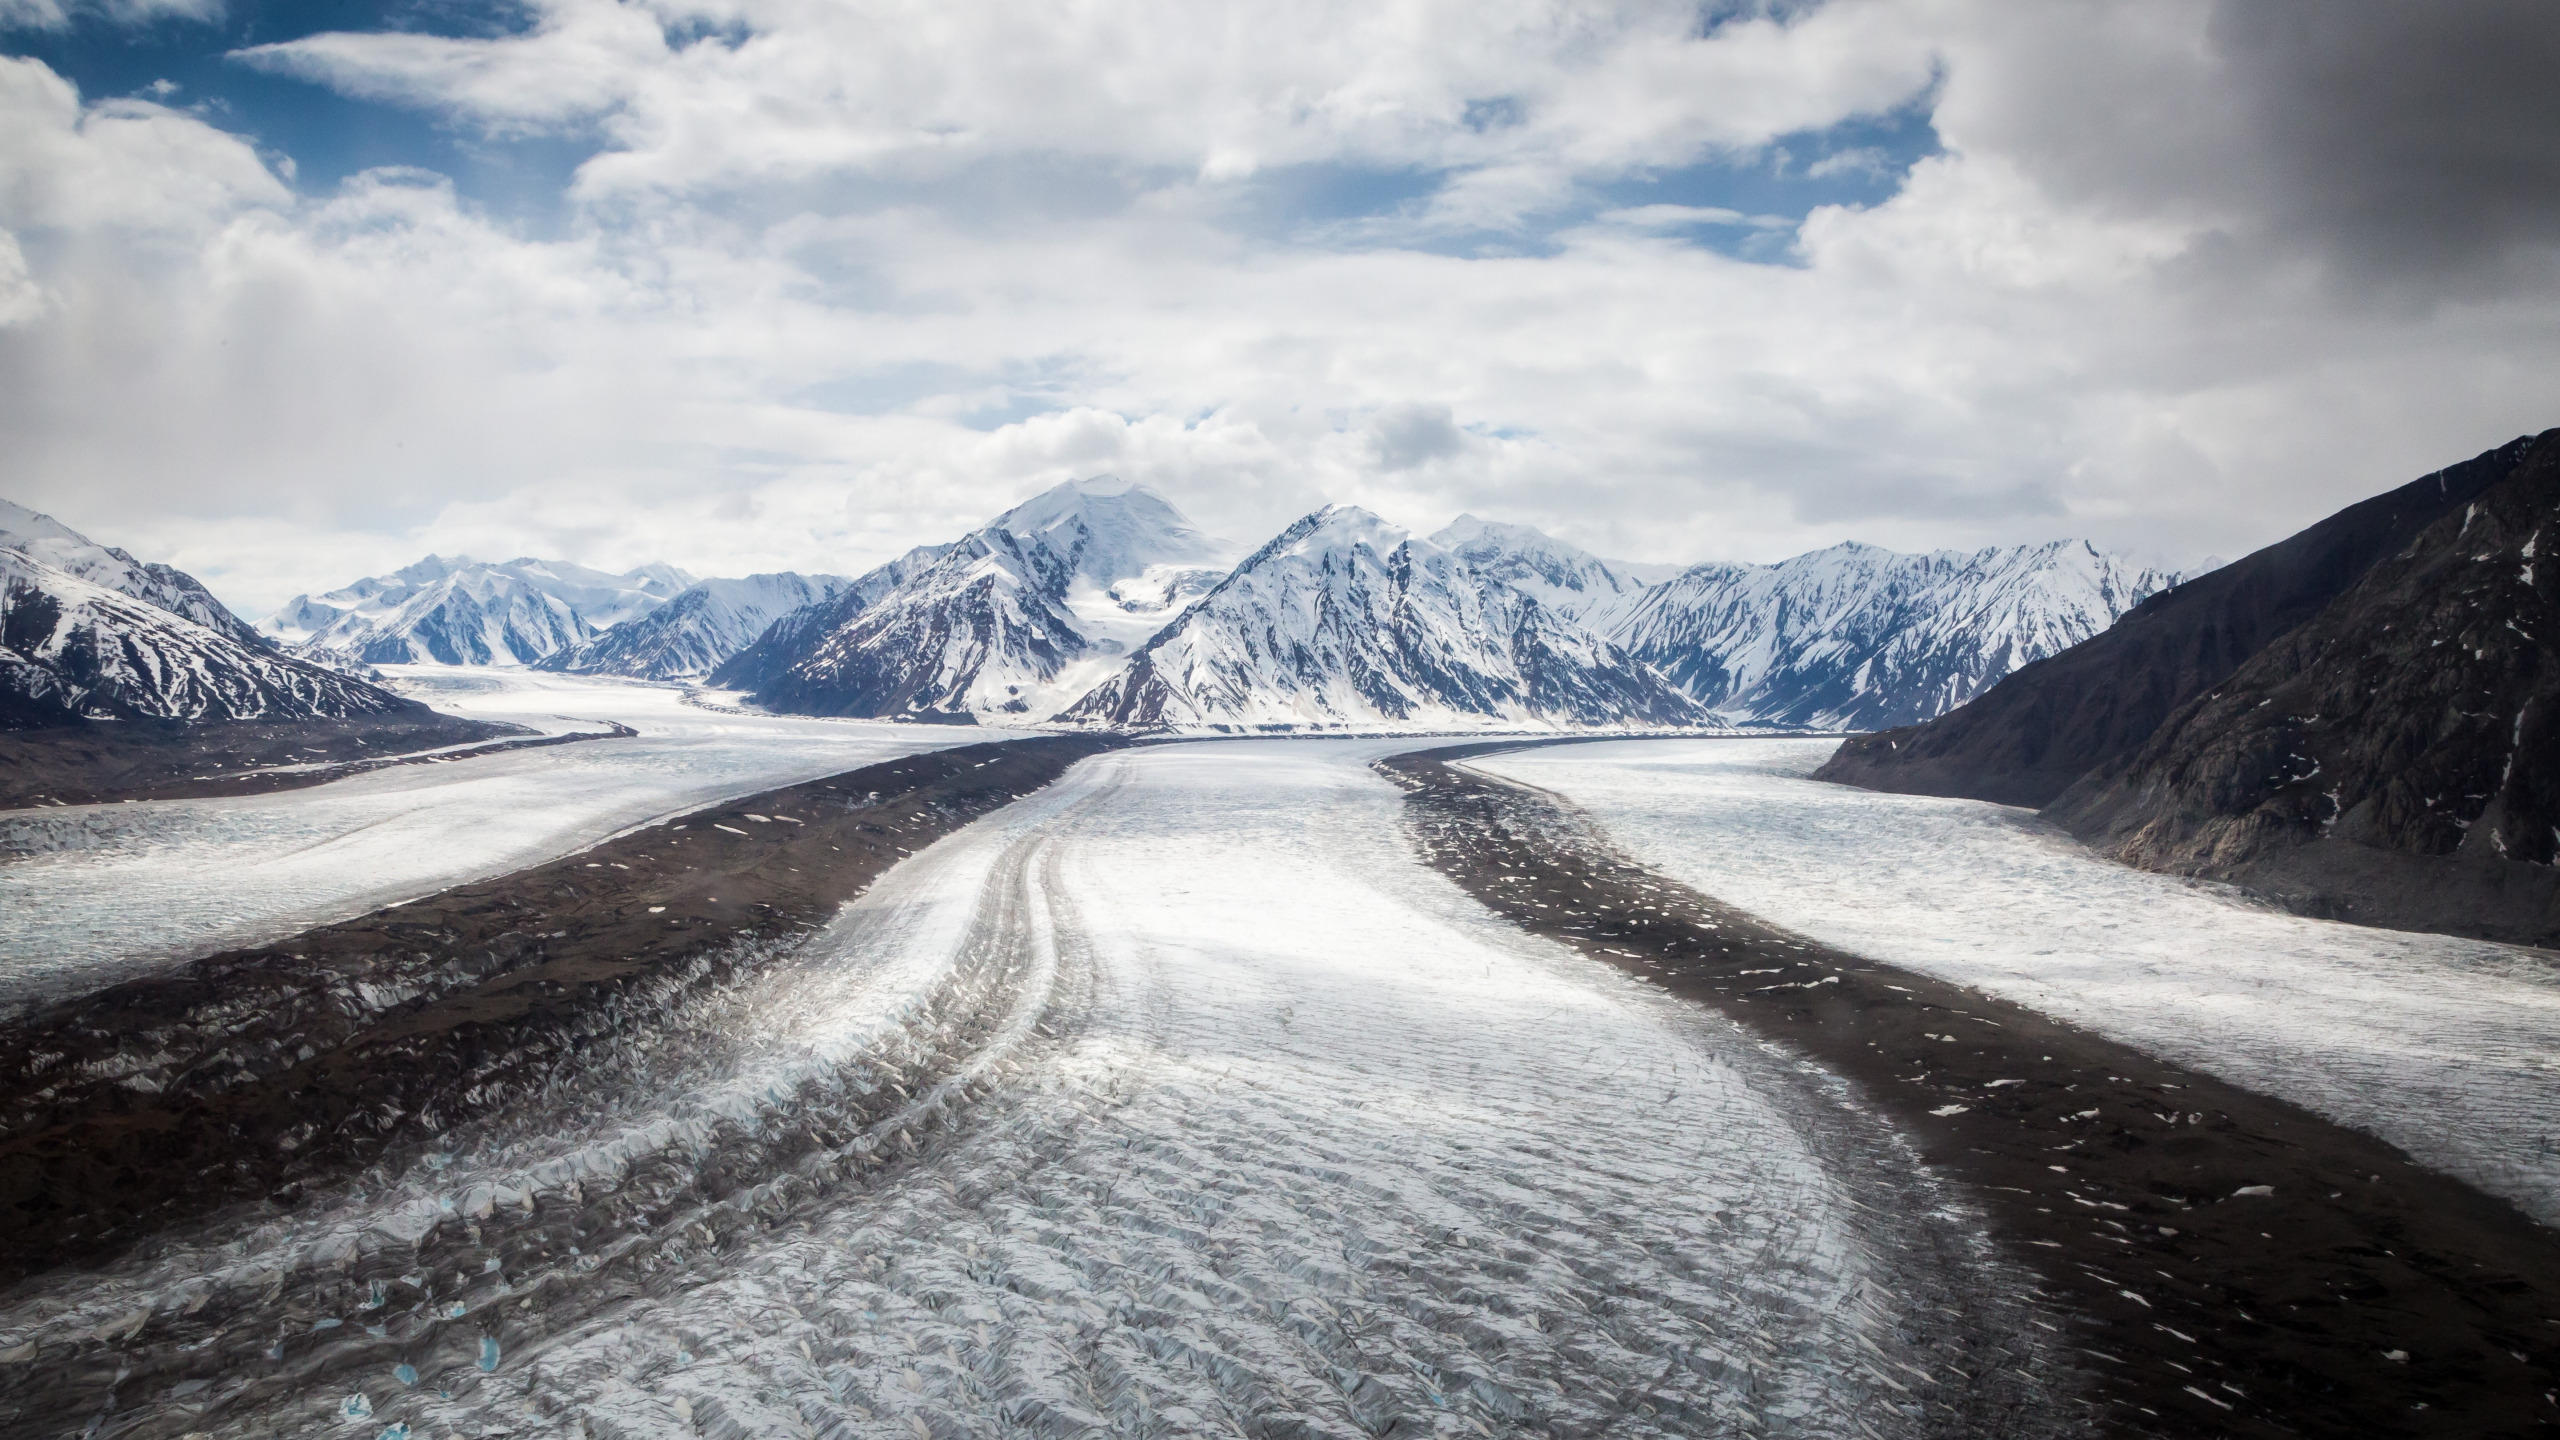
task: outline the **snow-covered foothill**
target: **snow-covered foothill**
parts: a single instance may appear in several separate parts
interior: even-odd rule
[[[2560,1216],[2560,976],[2544,952],[2437,935],[2389,931],[2298,917],[2257,904],[2231,888],[2137,871],[2100,858],[2027,811],[1970,801],[1885,794],[1804,779],[1834,748],[1829,741],[1667,740],[1599,743],[1508,753],[1467,763],[1559,793],[1588,811],[1630,856],[1715,897],[1844,949],[1985,990],[2381,1137],[2427,1163],[2510,1199],[2549,1224]]]
[[[1142,729],[1250,731],[1276,729],[1457,729],[1683,725],[1704,721],[1703,710],[1614,646],[1524,592],[1485,577],[1454,554],[1356,507],[1331,506],[1292,524],[1140,649],[1127,666],[1060,715],[1064,721]]]
[[[562,561],[525,558],[496,563],[433,555],[385,576],[368,577],[320,596],[298,595],[260,623],[260,630],[281,645],[338,651],[370,664],[527,665],[655,609],[693,584],[693,577],[672,566],[654,563],[617,575]]]
[[[1845,543],[1770,565],[1711,561],[1649,588],[1614,616],[1607,634],[1705,705],[1732,722],[1822,730],[1868,730],[1927,720],[1963,704],[2025,664],[2079,644],[2176,579],[2077,540],[1909,556],[1859,543]]]

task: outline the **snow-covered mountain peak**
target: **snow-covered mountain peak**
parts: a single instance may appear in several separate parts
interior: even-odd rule
[[[1335,504],[1295,521],[1146,644],[1130,663],[1062,714],[1064,720],[1128,727],[1219,730],[1685,724],[1702,718],[1699,709],[1611,645],[1529,596],[1477,573],[1460,557],[1360,507]]]
[[[317,597],[297,596],[259,625],[266,634],[308,656],[350,658],[368,663],[530,664],[657,609],[693,584],[691,576],[671,565],[651,564],[617,575],[568,562],[527,556],[493,564],[432,554],[391,574],[367,577]]]
[[[68,725],[88,720],[279,720],[386,713],[414,707],[380,689],[278,654],[185,574],[94,545],[67,527],[28,524],[24,512],[9,515],[11,544],[0,546],[0,730]],[[222,624],[205,624],[171,600],[215,612]],[[84,574],[46,562],[56,556],[88,571]]]
[[[2083,540],[1911,555],[1850,541],[1769,565],[1704,563],[1649,591],[1611,627],[1609,634],[1699,700],[1734,720],[1823,729],[1865,729],[1929,719],[1965,702],[2019,667],[2083,641],[2176,577],[2142,569]]]
[[[1062,559],[1071,573],[1107,588],[1113,581],[1136,576],[1157,565],[1207,566],[1231,562],[1236,548],[1198,529],[1163,496],[1143,485],[1106,475],[1065,482],[1009,510],[989,526],[1042,546]]]
[[[1680,567],[1643,565],[1602,559],[1531,527],[1488,521],[1464,513],[1429,539],[1459,556],[1480,573],[1539,599],[1542,603],[1603,630],[1652,584],[1678,573]]]
[[[263,648],[267,643],[195,578],[168,565],[141,562],[121,548],[101,545],[52,517],[6,500],[0,500],[0,549],[15,551],[49,570],[142,601],[206,627],[251,648]]]
[[[44,541],[66,541],[82,545],[91,544],[86,538],[52,517],[0,498],[0,546],[24,550],[32,543]]]
[[[991,716],[1041,721],[1081,694],[1218,580],[1234,547],[1192,525],[1167,499],[1144,486],[1103,476],[1065,482],[1027,500],[956,543],[874,600],[811,610],[776,624],[772,639],[758,641],[750,662],[723,668],[715,679],[752,681],[759,701],[780,708],[848,715]]]

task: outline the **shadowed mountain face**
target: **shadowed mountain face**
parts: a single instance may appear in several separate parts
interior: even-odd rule
[[[2427,527],[2407,548],[2385,557],[2317,616],[2262,649],[2223,683],[2183,705],[2132,755],[2101,766],[2060,797],[2047,813],[2122,858],[2146,868],[2237,879],[2343,918],[2392,917],[2398,923],[2549,944],[2560,935],[2560,586],[2560,430],[2539,438],[2505,478]]]
[[[2458,510],[2513,473],[2539,441],[2528,437],[2349,508],[2284,541],[2148,599],[2100,635],[2016,672],[1976,700],[1933,721],[1851,739],[1816,777],[1893,792],[1967,797],[2017,805],[2044,807],[2097,767],[2133,755],[2178,708],[2225,680],[2260,650],[2315,616],[2385,557],[2401,550],[2444,515]]]

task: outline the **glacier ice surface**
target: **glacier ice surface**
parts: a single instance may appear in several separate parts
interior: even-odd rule
[[[2424,1162],[2509,1199],[2548,1224],[2560,1220],[2560,969],[2542,952],[2461,938],[2385,930],[2292,916],[2223,886],[2140,871],[2100,858],[2030,812],[1972,801],[1884,794],[1806,779],[1837,744],[1829,740],[1678,739],[1598,743],[1513,752],[1467,763],[1562,794],[1591,814],[1630,856],[1705,893],[1846,950],[1984,990],[2381,1137]]]

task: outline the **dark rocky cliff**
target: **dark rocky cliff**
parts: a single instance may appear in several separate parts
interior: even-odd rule
[[[2546,945],[2560,936],[2560,573],[2560,431],[2541,438],[2506,478],[2426,528],[2410,546],[2382,560],[2317,616],[2266,646],[2226,681],[2183,705],[2133,754],[2102,765],[2067,790],[2045,813],[2119,858],[2146,868],[2236,880],[2318,913]]]

